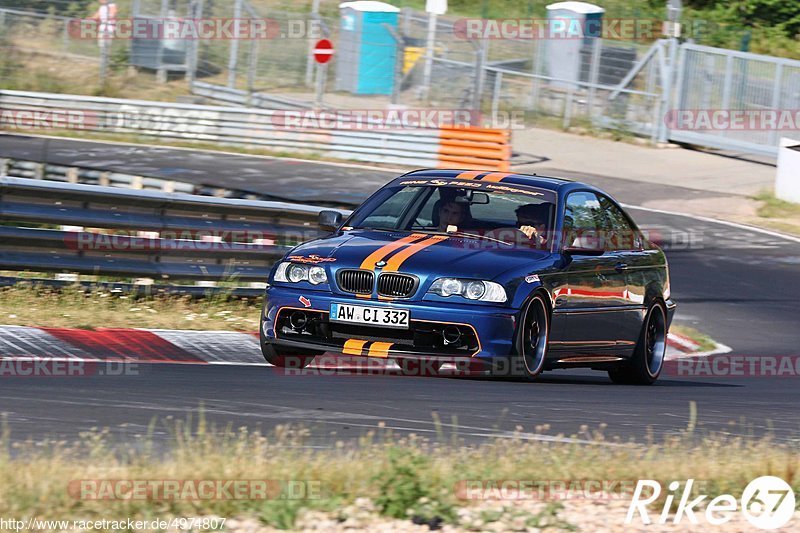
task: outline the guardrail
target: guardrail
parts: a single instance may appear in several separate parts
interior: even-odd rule
[[[105,186],[63,183],[16,177],[0,177],[0,221],[13,224],[0,226],[0,270],[75,273],[99,276],[149,278],[153,280],[218,280],[265,281],[271,266],[293,245],[320,235],[316,225],[317,215],[324,208],[290,203],[218,198],[157,191],[131,190]]]
[[[159,190],[165,192],[177,192],[189,194],[212,194],[218,192],[217,188],[204,187],[178,181],[110,171],[106,170],[53,164],[7,158],[0,158],[0,176],[13,176],[23,178],[40,179],[70,183],[77,183],[148,190]]]
[[[185,140],[251,147],[312,152],[345,159],[433,168],[463,168],[508,170],[510,154],[509,131],[467,127],[443,128],[408,127],[393,129],[363,127],[345,113],[340,113],[331,120],[319,120],[307,127],[302,116],[296,122],[286,116],[287,111],[237,107],[210,106],[18,91],[0,91],[0,124],[47,129],[70,129],[117,134],[132,134],[160,139]]]

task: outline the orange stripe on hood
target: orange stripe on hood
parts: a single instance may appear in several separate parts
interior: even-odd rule
[[[425,234],[412,234],[391,243],[385,245],[374,251],[364,259],[360,266],[361,269],[372,270],[375,268],[375,264],[387,256],[394,251],[406,245],[427,237]]]
[[[482,177],[480,181],[493,182],[499,182],[503,179],[511,175],[511,173],[501,172],[494,172]]]
[[[436,244],[449,238],[448,236],[438,235],[410,245],[390,258],[387,263],[387,265],[383,268],[383,272],[392,272],[397,271],[405,260],[427,247]]]
[[[468,171],[462,172],[455,176],[455,179],[464,180],[470,180],[475,178],[480,175],[485,173],[485,171],[476,171]]]

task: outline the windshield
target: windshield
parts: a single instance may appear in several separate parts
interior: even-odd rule
[[[477,189],[446,185],[430,186],[408,185],[387,188],[356,212],[346,226],[356,229],[370,229],[458,234],[508,242],[526,243],[541,246],[546,244],[553,224],[555,194],[551,191],[494,184],[492,189]]]

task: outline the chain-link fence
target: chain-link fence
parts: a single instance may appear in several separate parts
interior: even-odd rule
[[[120,37],[106,41],[76,31],[75,18],[9,9],[0,10],[1,88],[164,99],[192,95],[223,103],[274,108],[313,107],[382,109],[396,105],[401,107],[474,110],[498,127],[510,112],[522,112],[526,124],[548,121],[554,125],[612,128],[661,140],[666,139],[773,153],[780,137],[779,129],[699,132],[671,126],[670,112],[687,109],[774,110],[800,107],[800,62],[664,40],[656,30],[647,38],[607,38],[603,35],[574,40],[553,38],[475,37],[463,32],[464,19],[443,15],[432,23],[429,14],[407,8],[398,9],[395,22],[380,25],[385,31],[362,32],[357,50],[346,33],[346,15],[334,4],[313,2],[302,7],[259,0],[118,0],[118,29],[123,20],[177,22],[180,29],[197,29],[205,22],[216,21],[215,34],[199,37],[169,36],[157,31],[133,38]],[[336,52],[326,67],[318,67],[312,57],[313,44],[323,37],[333,41]],[[367,52],[392,58],[367,68],[355,68]],[[260,23],[266,34],[241,38],[243,28],[250,28]],[[381,90],[361,91],[360,85],[381,86]],[[116,80],[109,94],[107,79]],[[234,28],[226,34],[225,23]],[[141,75],[131,78],[134,69]]]

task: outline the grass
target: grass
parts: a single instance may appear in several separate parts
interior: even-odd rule
[[[795,235],[800,235],[800,204],[792,203],[776,198],[772,191],[764,191],[753,198],[761,203],[757,211],[757,224]]]
[[[279,426],[270,434],[212,427],[203,420],[202,413],[197,421],[152,422],[148,430],[125,445],[114,445],[107,431],[85,432],[78,442],[11,443],[6,431],[0,455],[0,513],[4,516],[34,516],[45,519],[99,519],[110,515],[138,518],[177,516],[210,516],[247,518],[279,528],[291,528],[309,511],[323,512],[337,523],[353,519],[359,508],[375,515],[430,524],[448,523],[471,527],[462,510],[475,503],[457,498],[455,487],[460,480],[619,480],[654,479],[664,482],[693,478],[702,481],[702,492],[712,497],[727,492],[738,496],[749,481],[761,475],[776,475],[800,490],[800,454],[796,444],[777,443],[769,438],[755,440],[716,436],[699,437],[686,433],[658,442],[637,443],[605,440],[601,430],[582,429],[578,437],[591,441],[587,444],[523,440],[521,431],[512,438],[467,447],[454,436],[451,443],[432,442],[413,435],[399,437],[384,429],[368,433],[354,446],[338,442],[326,449],[305,447],[310,433],[299,427]],[[166,500],[130,499],[115,501],[80,499],[67,491],[70,481],[83,480],[293,480],[318,487],[319,497],[304,499],[258,499]],[[533,525],[572,529],[571,524],[559,515],[560,505],[543,504],[537,513],[526,513],[511,503],[499,512],[479,511],[483,527],[490,522],[518,519]],[[153,433],[169,433],[168,444],[154,444]],[[548,427],[537,427],[536,432],[548,432]]]
[[[693,328],[686,326],[673,324],[670,328],[670,332],[678,334],[689,338],[698,345],[698,351],[703,352],[711,351],[717,348],[717,344],[709,336]]]
[[[193,299],[187,296],[145,296],[137,298],[100,290],[86,292],[73,288],[58,291],[43,287],[21,284],[16,286],[0,289],[0,324],[32,326],[65,327],[87,329],[103,327],[128,328],[158,328],[169,329],[257,331],[262,298],[231,298],[223,293],[200,299]]]

